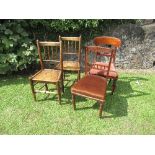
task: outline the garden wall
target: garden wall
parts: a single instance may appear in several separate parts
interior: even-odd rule
[[[122,41],[122,45],[120,49],[118,50],[116,60],[116,65],[118,68],[125,69],[144,69],[153,68],[155,65],[155,23],[153,23],[153,19],[151,23],[149,22],[144,25],[137,25],[133,24],[121,25],[116,27],[112,27],[105,31],[103,35],[112,36],[114,36],[120,38]],[[87,44],[92,44],[92,40],[86,43]]]

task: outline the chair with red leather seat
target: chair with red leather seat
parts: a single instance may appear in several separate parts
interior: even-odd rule
[[[113,37],[103,36],[99,36],[101,37],[95,37],[94,39],[94,43],[96,46],[100,46],[109,48],[113,50],[114,52],[112,59],[112,61],[109,74],[107,78],[111,80],[111,79],[113,80],[112,87],[112,94],[113,94],[116,88],[116,82],[118,78],[118,74],[115,68],[115,62],[117,49],[121,46],[121,40],[117,38]],[[96,60],[94,61],[94,65],[97,64],[98,66],[102,66],[102,69],[99,70],[94,68],[90,68],[89,73],[93,75],[99,75],[105,77],[105,73],[104,69],[107,69],[107,67],[105,66],[109,65],[105,62],[98,62],[97,59],[99,57],[106,56],[105,54],[97,53],[96,54]],[[87,74],[87,71],[86,72]]]
[[[102,115],[103,106],[105,102],[106,93],[107,87],[107,78],[109,75],[109,73],[111,65],[112,59],[114,52],[112,49],[107,50],[105,47],[95,46],[87,46],[86,49],[86,56],[85,61],[88,61],[88,55],[92,53],[103,53],[107,54],[107,57],[109,57],[109,62],[107,62],[107,70],[105,70],[105,77],[100,76],[96,75],[87,74],[81,79],[71,87],[72,99],[73,106],[74,110],[76,109],[75,98],[75,96],[80,96],[96,100],[97,101],[100,103],[99,110],[99,117],[103,116]]]

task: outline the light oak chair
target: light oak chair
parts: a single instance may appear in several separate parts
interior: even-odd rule
[[[78,75],[77,76],[78,81],[80,78],[80,69],[81,53],[81,36],[79,37],[63,37],[59,36],[59,41],[63,42],[62,43],[62,50],[63,60],[63,64],[64,78],[65,76],[65,71],[68,71],[77,72]],[[57,68],[60,68],[60,65],[58,65]],[[73,59],[74,56],[74,61]]]
[[[33,96],[35,101],[36,101],[36,93],[40,93],[51,94],[56,92],[50,91],[49,92],[48,86],[49,84],[53,84],[56,85],[56,88],[58,96],[59,103],[61,103],[61,92],[62,92],[64,88],[63,83],[63,65],[62,60],[63,62],[62,55],[62,51],[61,42],[54,42],[38,41],[37,39],[37,45],[41,68],[38,72],[29,78]],[[42,87],[39,89],[35,89],[35,86],[40,83],[43,83],[43,87]],[[59,64],[60,64],[60,68],[59,69],[55,69],[55,67]],[[44,88],[44,90],[41,89]]]

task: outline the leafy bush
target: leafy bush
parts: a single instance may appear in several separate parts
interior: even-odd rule
[[[99,19],[63,19],[60,20],[56,19],[45,20],[41,19],[34,20],[30,19],[32,20],[0,20],[0,74],[4,74],[9,73],[13,71],[20,71],[27,68],[30,65],[37,62],[36,46],[35,46],[34,42],[36,39],[43,40],[47,40],[58,41],[58,35],[67,36],[76,36],[81,34],[82,36],[82,43],[84,44],[87,40],[91,39],[96,35],[101,35],[105,32],[103,31],[110,26],[115,25],[127,23],[134,23],[137,21],[135,20],[115,20],[109,19],[111,20]]]
[[[29,35],[22,26],[22,24],[25,22],[21,21],[15,21],[7,20],[5,21],[0,23],[0,38],[1,36],[0,43],[0,74],[5,74],[9,72],[21,70],[25,69],[30,64],[35,61],[36,61],[36,48],[33,43],[32,41],[33,40],[29,38]]]
[[[88,40],[91,39],[97,34],[101,35],[109,26],[116,25],[124,24],[129,23],[136,23],[136,20],[115,20],[111,19],[107,20],[103,19],[67,19],[57,20],[59,19],[47,20],[40,19],[38,20],[27,20],[29,27],[29,32],[33,32],[33,34],[35,34],[34,38],[37,39],[52,40],[56,40],[58,39],[58,35],[68,36],[79,35],[81,34],[82,36],[83,43]]]

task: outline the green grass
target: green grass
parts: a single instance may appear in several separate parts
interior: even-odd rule
[[[98,118],[98,106],[97,102],[92,100],[78,97],[76,99],[77,106],[77,110],[73,111],[71,101],[70,86],[72,85],[72,81],[65,81],[65,92],[62,98],[62,105],[58,104],[56,96],[50,95],[48,99],[45,95],[37,95],[38,102],[34,102],[32,96],[30,87],[28,79],[26,76],[18,76],[0,77],[0,134],[151,134],[155,134],[155,73],[122,73],[122,71],[119,75],[119,79],[117,83],[117,89],[113,97],[110,93],[110,85],[109,85],[107,93],[106,103],[104,107],[103,114],[104,117],[101,119]],[[68,78],[75,79],[76,75],[72,75]]]

